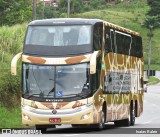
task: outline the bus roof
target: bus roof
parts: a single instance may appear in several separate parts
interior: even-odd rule
[[[141,37],[141,36],[138,32],[125,28],[114,24],[109,22],[105,21],[105,25],[118,30],[129,34],[135,35]]]
[[[47,19],[39,20],[35,20],[29,23],[29,25],[33,26],[36,25],[34,26],[38,25],[42,26],[49,25],[58,25],[62,24],[61,25],[65,24],[67,25],[72,24],[76,25],[80,24],[93,25],[96,23],[100,22],[105,23],[105,25],[118,30],[124,32],[134,35],[139,36],[141,35],[137,32],[125,28],[114,24],[100,19],[92,19],[76,18],[55,18],[53,19]]]
[[[39,20],[35,20],[29,23],[29,25],[52,25],[67,24],[88,24],[93,25],[98,22],[103,22],[103,20],[97,19],[90,19],[76,18],[56,18],[52,19],[47,19]]]

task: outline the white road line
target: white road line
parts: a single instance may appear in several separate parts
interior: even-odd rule
[[[77,136],[81,134],[70,134],[68,135],[62,135],[64,136],[68,136],[66,137],[73,136]]]
[[[153,121],[149,121],[142,123],[143,124],[148,124],[152,122]]]

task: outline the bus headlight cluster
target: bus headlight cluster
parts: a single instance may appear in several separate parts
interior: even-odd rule
[[[88,114],[82,115],[81,120],[84,120],[89,118],[90,114],[89,112]]]
[[[32,119],[28,116],[24,114],[23,113],[23,118],[27,120],[31,120]]]
[[[74,108],[78,111],[80,111],[93,107],[93,103],[89,103],[89,104],[78,107]]]
[[[28,111],[31,111],[35,109],[33,108],[32,107],[23,105],[22,108]]]

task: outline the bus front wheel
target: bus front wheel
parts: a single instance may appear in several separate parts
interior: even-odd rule
[[[40,128],[36,127],[36,130],[41,130],[41,133],[45,133],[47,130],[47,128]]]
[[[97,130],[101,130],[105,128],[105,123],[106,119],[105,115],[105,111],[103,110],[101,114],[101,119],[100,123],[91,125],[91,128],[93,128]]]

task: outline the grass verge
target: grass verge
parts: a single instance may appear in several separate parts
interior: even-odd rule
[[[20,128],[22,127],[21,112],[20,107],[15,108],[11,110],[7,110],[5,107],[0,107],[0,128]]]
[[[149,81],[148,85],[155,84],[159,83],[160,81],[159,79],[153,76],[151,76],[149,77]]]

